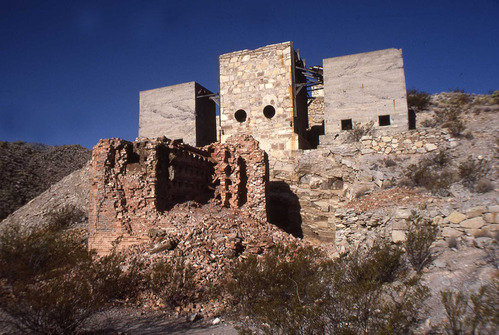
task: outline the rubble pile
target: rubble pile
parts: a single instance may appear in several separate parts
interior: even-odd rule
[[[203,205],[193,201],[189,201],[174,206],[162,219],[160,223],[149,231],[150,242],[132,247],[126,251],[129,259],[138,260],[148,267],[160,261],[182,259],[196,270],[197,289],[199,293],[206,292],[221,282],[226,276],[226,271],[233,263],[250,255],[258,255],[263,254],[277,244],[291,244],[306,245],[307,243],[297,239],[274,226],[254,219],[242,210],[222,207],[217,200]],[[189,306],[181,312],[199,312],[201,308],[205,314],[213,313],[223,305],[223,297],[214,301],[199,303],[197,307]],[[149,302],[152,306],[160,304],[151,297]]]

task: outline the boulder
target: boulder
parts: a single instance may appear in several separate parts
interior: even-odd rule
[[[485,223],[485,221],[480,217],[476,217],[474,218],[468,219],[460,222],[460,226],[467,229],[478,229],[482,227]]]
[[[457,224],[461,222],[466,219],[467,219],[467,216],[459,212],[455,211],[448,216],[447,215],[446,221]]]

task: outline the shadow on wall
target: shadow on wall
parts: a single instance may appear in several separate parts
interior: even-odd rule
[[[303,232],[301,227],[302,221],[300,211],[301,207],[297,195],[293,193],[288,184],[282,181],[271,181],[269,184],[269,188],[267,208],[267,213],[268,221],[273,224],[296,237],[303,238]]]

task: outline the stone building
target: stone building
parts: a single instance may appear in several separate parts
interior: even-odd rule
[[[379,134],[396,134],[415,127],[414,115],[410,115],[407,107],[405,78],[403,65],[402,50],[390,49],[324,59],[323,66],[307,67],[291,41],[266,46],[253,50],[241,50],[219,56],[219,94],[214,94],[193,82],[140,92],[140,108],[139,137],[150,137],[165,136],[176,139],[181,138],[188,144],[202,146],[218,140],[223,142],[233,134],[247,134],[253,136],[270,157],[278,159],[300,149],[312,149],[321,144],[328,145],[338,133],[350,130],[357,124],[373,123]],[[215,100],[219,105],[219,117],[215,116]]]
[[[297,91],[298,84],[306,82],[304,76],[297,70],[299,66],[303,67],[303,63],[294,50],[292,41],[278,44],[266,46],[255,50],[244,50],[226,54],[219,56],[220,86],[220,137],[222,142],[231,135],[241,133],[252,135],[260,142],[262,148],[272,156],[279,156],[286,152],[307,148],[306,137],[305,133],[308,125],[307,112],[307,94],[306,90]]]
[[[223,206],[243,209],[259,220],[268,220],[296,236],[305,236],[325,242],[345,241],[335,214],[357,185],[367,182],[383,183],[379,176],[368,175],[353,162],[335,139],[339,133],[350,131],[358,123],[373,123],[379,138],[362,139],[362,153],[374,152],[386,154],[408,151],[427,150],[423,147],[413,148],[414,139],[404,139],[403,134],[412,123],[407,109],[405,81],[401,50],[391,49],[325,59],[322,66],[307,67],[291,41],[254,49],[232,52],[219,56],[219,93],[212,93],[197,83],[192,82],[140,92],[139,140],[133,143],[116,139],[102,140],[94,149],[90,225],[90,245],[101,252],[109,251],[113,241],[120,238],[124,246],[147,239],[147,231],[164,219],[163,213],[179,202],[188,200],[205,201],[217,198]],[[216,117],[215,101],[220,107]]]

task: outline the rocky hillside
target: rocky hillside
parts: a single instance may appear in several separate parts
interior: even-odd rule
[[[404,141],[389,137],[378,139],[375,135],[363,136],[359,141],[335,146],[333,154],[352,165],[360,178],[355,179],[350,189],[344,189],[340,208],[335,209],[334,214],[338,221],[335,226],[336,250],[328,250],[330,254],[336,254],[356,245],[370,245],[375,240],[384,237],[402,244],[407,232],[407,220],[414,211],[439,226],[439,236],[432,246],[432,261],[423,271],[422,277],[432,294],[427,302],[431,311],[425,321],[426,327],[438,322],[445,317],[439,294],[445,290],[463,291],[468,294],[475,292],[483,285],[498,277],[499,225],[499,117],[499,101],[497,95],[470,95],[459,92],[433,94],[422,109],[417,111],[417,132],[425,139],[441,138],[446,143],[444,151],[429,142],[425,145],[417,140],[409,141],[406,152],[387,154],[375,148],[379,142],[396,150]],[[283,240],[289,239],[273,227],[253,225],[241,218],[236,220],[232,212],[210,206],[200,207],[189,204],[182,204],[169,214],[175,232],[157,230],[151,244],[135,249],[151,261],[159,257],[182,252],[201,272],[208,283],[242,245],[246,251],[271,248],[268,236],[276,236]],[[86,211],[89,194],[89,168],[87,166],[66,177],[10,216],[3,224],[14,221],[26,223],[43,223],[50,210],[69,204]],[[322,151],[318,150],[307,155],[319,155]],[[348,151],[335,153],[344,147]]]
[[[7,217],[8,215],[40,194],[50,186],[57,182],[70,173],[83,167],[90,158],[91,151],[79,145],[50,146],[36,143],[12,142],[0,142],[0,200],[0,221]]]

